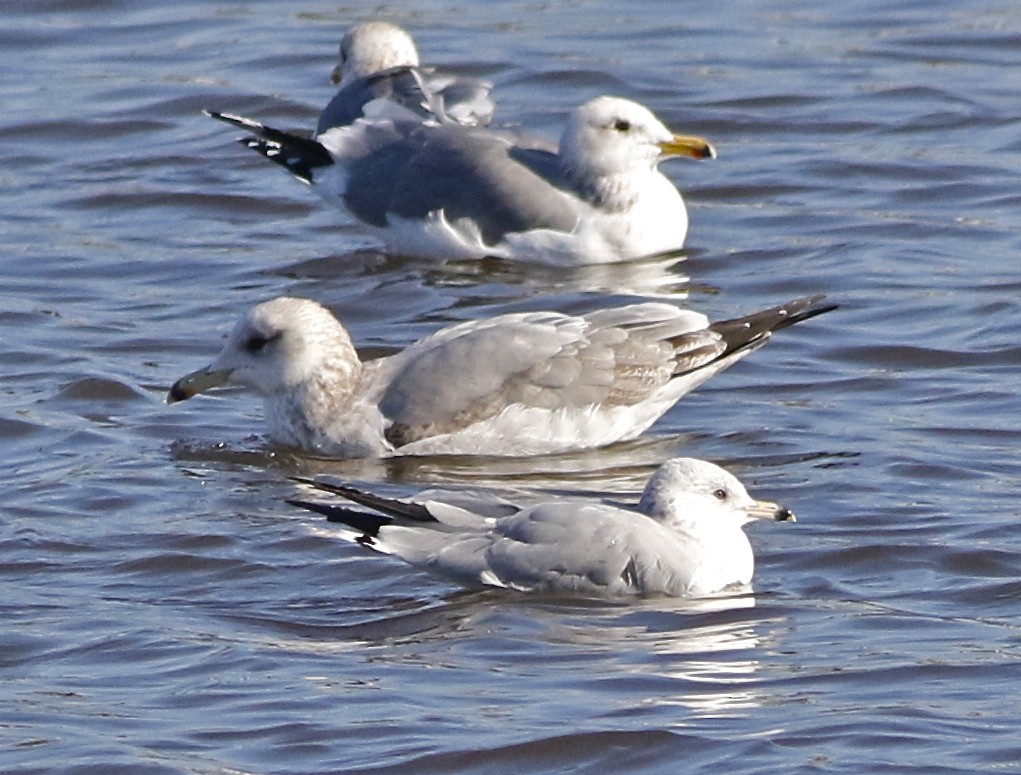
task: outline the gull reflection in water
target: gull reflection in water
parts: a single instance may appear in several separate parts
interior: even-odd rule
[[[545,294],[552,292],[567,293],[628,294],[640,296],[681,300],[687,297],[691,279],[682,268],[688,256],[686,252],[676,251],[625,262],[597,264],[568,268],[521,264],[497,260],[464,262],[454,262],[432,269],[427,275],[427,280],[439,285],[484,275],[487,282],[499,282]]]
[[[762,698],[755,686],[758,669],[763,620],[755,615],[756,599],[748,587],[716,596],[698,599],[653,598],[606,609],[605,615],[596,615],[595,609],[580,618],[562,618],[552,626],[551,639],[603,652],[625,675],[664,679],[652,681],[657,690],[639,699],[639,706],[646,709],[679,706],[700,717],[733,715],[762,704]]]
[[[517,689],[533,697],[558,697],[561,692],[602,695],[607,704],[598,715],[609,718],[654,714],[658,723],[682,727],[695,718],[737,717],[765,702],[757,677],[763,629],[769,622],[756,615],[756,600],[750,589],[699,600],[656,598],[622,601],[555,599],[497,590],[454,592],[438,599],[428,596],[445,584],[426,580],[419,586],[420,598],[406,595],[411,571],[396,570],[392,584],[377,577],[373,599],[363,596],[367,583],[353,567],[351,595],[335,597],[332,610],[303,623],[281,619],[248,622],[272,631],[267,641],[288,650],[320,654],[355,654],[372,667],[362,678],[385,675],[388,665],[401,672],[416,664],[425,668],[438,663],[478,675],[480,697],[494,690],[486,686],[493,665],[500,665],[499,675],[517,675]]]

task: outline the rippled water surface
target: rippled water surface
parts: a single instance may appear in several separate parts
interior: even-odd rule
[[[380,5],[45,0],[8,4],[0,30],[3,248],[0,571],[0,771],[14,773],[976,772],[1021,770],[1021,641],[1019,235],[1021,5],[1006,0],[862,2],[441,2],[426,0]],[[280,293],[316,298],[336,310],[368,350],[401,347],[444,323],[520,309],[585,310],[654,293],[718,317],[734,316],[810,293],[826,292],[842,309],[793,329],[684,400],[640,440],[592,453],[526,460],[422,459],[350,462],[319,460],[267,445],[256,400],[232,391],[170,407],[162,401],[172,380],[210,360],[241,310]],[[236,134],[199,114],[203,106],[231,110],[294,127],[310,125],[333,91],[327,79],[341,30],[373,15],[398,21],[416,34],[425,59],[493,80],[502,120],[556,136],[567,108],[604,92],[644,101],[674,128],[712,138],[719,160],[663,166],[686,192],[692,214],[687,259],[564,272],[477,262],[442,266],[384,257],[353,221],[324,206],[305,188],[232,142]],[[754,594],[718,601],[571,602],[462,591],[339,539],[329,526],[286,505],[291,475],[331,474],[400,494],[436,484],[633,495],[657,463],[678,453],[724,462],[758,493],[794,508],[801,521],[752,528],[758,563]]]

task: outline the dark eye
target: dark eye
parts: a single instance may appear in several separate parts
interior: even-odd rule
[[[631,123],[629,121],[622,119],[618,119],[613,123],[612,128],[617,131],[622,132],[626,132],[630,131],[631,127]]]
[[[714,490],[713,495],[717,500],[724,501],[727,499],[728,495],[727,491],[722,488]]]
[[[245,341],[243,346],[246,351],[251,354],[257,354],[264,349],[267,344],[276,339],[279,335],[270,336],[268,337],[260,333],[254,333]]]

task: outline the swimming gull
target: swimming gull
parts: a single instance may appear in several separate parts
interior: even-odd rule
[[[565,500],[553,501],[495,514],[488,507],[476,512],[468,502],[448,503],[434,490],[429,499],[395,500],[348,487],[299,479],[316,490],[337,494],[376,513],[369,513],[338,504],[293,499],[288,502],[326,515],[330,520],[347,525],[358,542],[441,577],[469,587],[502,587],[521,591],[590,596],[664,595],[695,598],[750,584],[754,569],[754,553],[742,527],[753,519],[796,522],[794,513],[774,503],[752,499],[738,478],[714,464],[691,458],[672,458],[657,469],[635,507]]]
[[[184,400],[218,386],[232,384],[246,387],[263,397],[269,434],[274,442],[330,456],[363,457],[396,454],[475,454],[521,456],[595,447],[637,437],[688,392],[764,344],[773,332],[832,309],[816,295],[736,319],[712,323],[702,314],[657,301],[604,309],[577,316],[548,312],[514,313],[447,326],[392,356],[361,362],[347,331],[326,308],[310,300],[281,297],[254,306],[236,325],[218,357],[211,364],[176,381],[168,393],[168,404]]]
[[[657,166],[666,157],[715,158],[715,149],[703,138],[672,134],[647,108],[629,100],[603,95],[573,110],[558,147],[518,134],[446,123],[435,126],[388,120],[360,120],[310,139],[269,127],[249,118],[208,111],[208,115],[254,133],[240,142],[290,171],[329,203],[357,217],[395,254],[429,259],[504,258],[567,266],[625,260],[681,249],[687,233],[688,215],[682,195]]]
[[[480,79],[420,66],[418,51],[410,34],[402,28],[389,22],[373,21],[356,25],[344,35],[340,43],[339,62],[330,79],[341,87],[320,115],[316,130],[317,137],[334,127],[349,125],[357,119],[369,116],[377,119],[383,117],[415,121],[452,122],[474,126],[486,126],[492,121],[495,105],[490,95],[491,84]]]

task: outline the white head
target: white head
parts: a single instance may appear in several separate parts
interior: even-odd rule
[[[585,103],[573,111],[561,139],[560,154],[567,170],[584,178],[653,170],[662,159],[672,156],[685,156],[698,159],[715,157],[715,149],[703,138],[675,135],[646,108],[638,103],[616,97],[602,96]]]
[[[777,521],[796,521],[793,513],[773,502],[755,500],[750,496],[742,483],[733,475],[712,463],[692,458],[674,458],[660,466],[647,484],[637,509],[666,525],[684,526],[689,529],[737,529],[753,519],[767,519]]]
[[[296,387],[315,382],[327,384],[352,382],[361,364],[348,334],[334,316],[320,304],[304,299],[279,297],[253,307],[235,326],[219,356],[208,366],[178,380],[171,389],[167,402],[184,400],[219,385],[230,384],[245,386],[268,399]]]
[[[344,84],[352,80],[395,67],[419,66],[419,57],[413,38],[401,27],[387,22],[373,21],[358,25],[347,32],[340,42],[339,63],[334,70],[331,79],[335,83]]]

